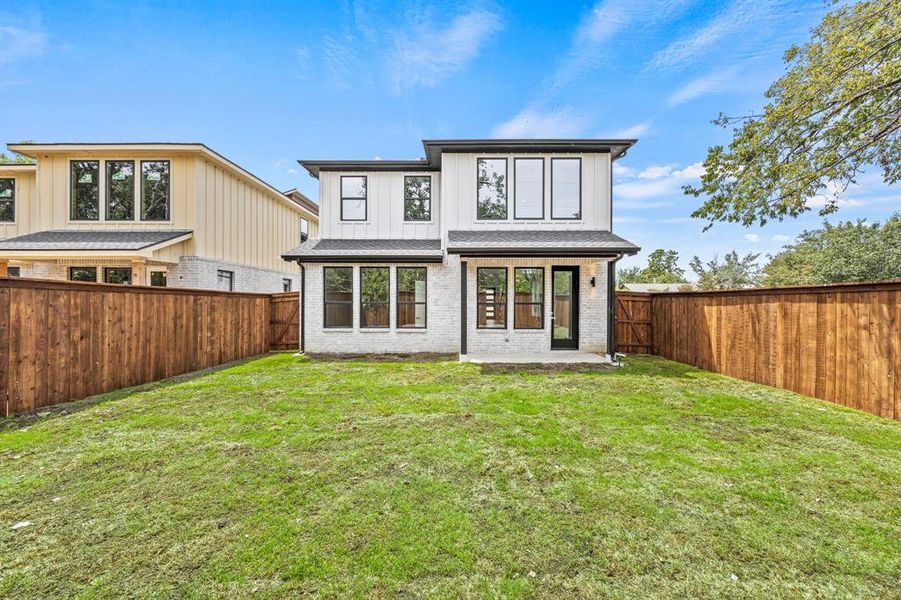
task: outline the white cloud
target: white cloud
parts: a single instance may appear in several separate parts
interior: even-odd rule
[[[632,200],[641,200],[664,197],[682,197],[681,186],[692,180],[697,180],[703,172],[703,166],[699,161],[679,170],[676,165],[652,165],[640,171],[636,176],[633,169],[629,174],[620,175],[626,182],[619,182],[614,184],[614,197]],[[649,207],[646,202],[645,207]]]
[[[651,198],[674,193],[676,190],[671,180],[667,179],[662,179],[645,183],[641,182],[621,183],[614,186],[614,198],[618,197],[630,199],[640,199]]]
[[[496,126],[493,130],[491,135],[495,138],[548,138],[575,137],[583,135],[590,122],[585,117],[568,108],[547,112],[543,112],[536,109],[526,108],[509,120]]]
[[[750,242],[755,243],[760,241],[760,236],[757,234],[752,234],[748,233],[750,234],[746,234],[742,237],[747,241]]]
[[[651,125],[650,122],[641,122],[625,129],[623,129],[613,133],[612,138],[625,138],[627,139],[636,138],[644,134],[649,130]]]
[[[634,177],[636,172],[633,168],[621,165],[619,162],[614,162],[612,168],[613,175],[617,177],[621,177],[625,178]]]
[[[433,26],[428,18],[421,18],[412,26],[406,26],[394,32],[394,46],[389,57],[388,68],[393,90],[398,93],[403,93],[417,87],[433,87],[460,71],[479,54],[482,47],[491,36],[502,28],[501,18],[496,14],[485,10],[475,9],[451,19],[447,27],[441,29]]]
[[[732,82],[735,80],[736,71],[735,67],[725,70],[712,73],[695,78],[672,93],[668,98],[667,103],[671,108],[709,94],[733,90]]]
[[[683,169],[674,171],[673,176],[679,179],[699,179],[704,174],[705,170],[702,162],[697,162],[687,166]]]
[[[646,168],[638,174],[638,178],[643,179],[658,179],[670,175],[673,171],[673,166],[669,165],[653,165]]]
[[[7,20],[7,24],[0,25],[0,64],[10,64],[22,60],[39,57],[46,52],[47,44],[47,36],[39,22],[34,23],[27,27],[10,25]]]
[[[792,237],[787,235],[778,234],[772,236],[772,240],[778,242],[787,242],[792,240],[793,238]]]

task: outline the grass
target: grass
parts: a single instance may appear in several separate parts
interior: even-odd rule
[[[66,413],[6,421],[0,437],[0,597],[224,596],[490,597],[899,597],[901,591],[901,424],[809,399],[651,358],[630,359],[624,369],[593,371],[490,369],[452,362],[380,362],[307,360],[282,353],[190,379],[116,394],[68,407]]]

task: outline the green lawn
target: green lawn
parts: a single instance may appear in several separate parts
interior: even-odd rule
[[[901,424],[653,358],[630,359],[625,369],[592,371],[482,370],[476,365],[447,362],[339,362],[308,360],[282,353],[187,380],[68,406],[66,413],[7,421],[0,429],[0,596],[257,596],[554,597],[899,597],[901,587]]]

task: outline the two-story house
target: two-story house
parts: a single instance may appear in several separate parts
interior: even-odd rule
[[[425,158],[419,160],[299,161],[320,183],[321,233],[282,255],[284,259],[300,263],[304,303],[302,310],[302,350],[315,353],[458,353],[463,357],[503,354],[537,354],[561,349],[608,355],[613,347],[613,286],[616,261],[640,248],[612,233],[612,165],[636,140],[555,139],[551,140],[424,140]]]
[[[113,283],[264,292],[299,290],[299,268],[280,260],[280,252],[308,237],[318,237],[318,211],[316,205],[294,190],[283,193],[202,144],[162,143],[79,144],[10,144],[9,149],[34,160],[30,165],[0,164],[0,275]]]

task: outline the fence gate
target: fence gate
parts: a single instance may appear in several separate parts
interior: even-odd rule
[[[617,352],[647,354],[652,353],[651,297],[649,293],[616,291],[615,296],[615,343]]]
[[[300,343],[300,316],[299,312],[300,298],[298,291],[272,294],[270,300],[270,350],[298,350]]]

